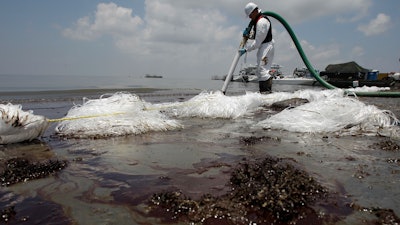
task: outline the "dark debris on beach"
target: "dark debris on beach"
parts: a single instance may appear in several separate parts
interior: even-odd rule
[[[16,157],[1,163],[0,168],[0,186],[4,187],[23,182],[44,178],[54,174],[63,169],[67,166],[67,161],[61,160],[48,160],[44,162],[32,162],[28,159]],[[11,222],[11,224],[21,222],[26,222],[30,216],[21,216],[17,218],[17,212],[16,208],[15,203],[11,204],[11,202],[8,206],[4,206],[0,210],[0,224],[4,223],[7,224]],[[35,207],[35,210],[41,211],[41,209],[49,207],[54,209],[54,207],[49,204],[43,204]],[[34,217],[39,215],[30,215]],[[52,212],[55,213],[56,209]]]
[[[7,186],[22,182],[48,177],[50,175],[54,174],[59,171],[63,169],[67,166],[67,161],[61,160],[49,160],[45,162],[32,162],[26,159],[22,158],[13,158],[6,161],[4,165],[4,170],[0,174],[0,186]]]
[[[213,196],[210,194],[205,194],[198,200],[191,199],[180,191],[167,191],[154,194],[149,201],[152,215],[161,215],[168,220],[178,220],[189,221],[193,224],[264,224],[269,223],[280,224],[295,223],[299,224],[304,223],[322,223],[322,218],[320,218],[311,206],[317,201],[325,199],[328,195],[328,190],[321,185],[313,178],[305,172],[285,162],[281,159],[268,157],[260,161],[253,161],[245,160],[231,173],[230,182],[231,191],[221,196]]]
[[[381,150],[388,151],[400,151],[400,145],[393,141],[389,139],[388,140],[382,141],[374,144],[369,147],[376,148],[377,148]]]
[[[0,223],[7,223],[15,217],[16,213],[15,208],[14,206],[10,206],[10,207],[5,208],[0,211]]]
[[[293,99],[289,99],[276,102],[269,106],[269,108],[273,109],[275,111],[281,111],[285,109],[291,109],[307,103],[310,102],[306,99],[300,98],[291,98]]]
[[[285,159],[275,158],[268,156],[262,160],[254,160],[244,159],[231,173],[229,183],[230,191],[220,196],[215,196],[209,193],[205,193],[198,199],[193,199],[184,193],[184,190],[169,190],[153,194],[148,201],[149,211],[149,216],[160,218],[165,223],[185,222],[195,225],[221,224],[226,225],[269,224],[281,225],[290,224],[304,225],[309,224],[334,224],[351,214],[357,211],[374,216],[363,222],[370,225],[385,224],[391,225],[400,224],[400,220],[393,210],[376,207],[364,207],[356,204],[347,197],[339,195],[336,191],[330,191],[322,185],[308,173],[300,169]]]
[[[385,225],[396,225],[400,224],[400,218],[396,215],[392,209],[385,209],[377,207],[373,207],[367,208],[369,207],[363,207],[356,204],[351,204],[350,207],[357,211],[363,212],[367,212],[375,216],[376,218],[375,220],[371,221],[372,222],[367,224],[371,224],[378,225],[380,224]]]
[[[240,143],[245,145],[248,146],[254,145],[262,142],[271,141],[269,140],[279,142],[281,141],[280,138],[276,138],[265,136],[258,137],[252,136],[248,137],[240,137]]]

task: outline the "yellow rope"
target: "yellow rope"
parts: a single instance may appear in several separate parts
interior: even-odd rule
[[[180,102],[173,105],[167,105],[155,107],[144,107],[144,111],[161,110],[172,108],[186,107],[190,106],[189,107],[194,105],[198,105],[198,104],[206,102],[207,101],[203,99],[202,101],[190,102]]]
[[[82,119],[93,118],[107,116],[112,116],[116,115],[125,114],[121,112],[115,112],[117,113],[101,114],[95,115],[91,115],[75,117],[67,117],[56,119],[47,119],[48,122],[58,122],[72,120]]]
[[[176,107],[178,106],[175,105],[171,106],[167,106],[151,107],[146,107],[142,110],[146,111],[161,110],[172,108]]]

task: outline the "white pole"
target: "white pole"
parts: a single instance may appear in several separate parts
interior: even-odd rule
[[[239,52],[237,51],[230,68],[228,73],[225,79],[223,86],[221,90],[223,93],[224,95],[226,92],[226,90],[230,81],[231,81],[233,74],[239,60],[240,56],[241,56]],[[243,37],[243,38],[240,44],[239,48],[243,48],[245,45],[248,39],[247,37]]]
[[[221,90],[223,93],[224,95],[225,93],[229,83],[231,80],[235,69],[240,57],[240,52],[239,54],[238,50],[234,58],[228,73],[225,79],[223,86]]]

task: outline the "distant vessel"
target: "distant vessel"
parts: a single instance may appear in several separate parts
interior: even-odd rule
[[[273,64],[271,67],[270,73],[273,77],[273,81],[272,79],[273,84],[294,85],[313,85],[317,84],[316,80],[314,78],[310,77],[297,76],[289,77],[283,75],[280,69],[282,68],[281,66],[277,64]],[[258,78],[256,74],[257,67],[253,66],[250,66],[243,69],[239,72],[239,75],[234,77],[232,81],[245,82],[258,82]]]
[[[163,78],[163,76],[159,75],[153,75],[147,74],[146,73],[145,78]]]

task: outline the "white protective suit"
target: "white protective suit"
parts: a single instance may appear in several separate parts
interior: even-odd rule
[[[246,50],[248,52],[253,50],[258,49],[257,56],[257,75],[260,81],[267,81],[271,76],[269,73],[272,63],[274,55],[274,42],[273,38],[270,42],[262,43],[266,38],[271,25],[269,21],[263,17],[257,20],[256,27],[256,34],[254,40]]]

